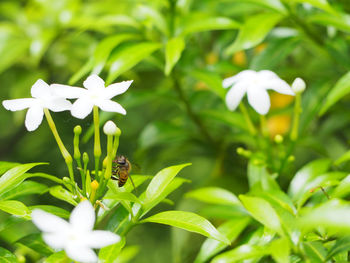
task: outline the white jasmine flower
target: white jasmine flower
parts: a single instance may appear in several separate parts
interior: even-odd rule
[[[236,109],[239,104],[246,93],[247,93],[248,101],[251,106],[260,114],[263,115],[267,114],[270,107],[270,99],[267,90],[271,89],[279,93],[290,95],[294,95],[294,93],[289,85],[283,80],[278,77],[274,72],[267,70],[263,70],[257,72],[253,70],[244,70],[236,75],[225,79],[224,78],[223,85],[224,88],[231,88],[226,95],[226,104],[228,108],[232,111]]]
[[[292,85],[292,89],[294,93],[301,93],[305,90],[306,86],[306,84],[303,79],[299,78],[297,78],[293,81]]]
[[[92,248],[101,248],[115,243],[120,241],[120,237],[112,232],[108,231],[97,230],[93,231],[95,220],[95,215],[93,207],[89,201],[83,201],[72,211],[69,222],[66,221],[59,217],[38,209],[33,210],[32,215],[32,222],[43,232],[43,239],[48,245],[55,249],[64,249],[68,257],[76,261],[83,262],[97,262],[98,258]]]
[[[66,98],[70,99],[77,98],[77,99],[73,104],[71,111],[72,115],[77,118],[84,119],[92,110],[94,106],[98,106],[101,110],[109,112],[115,112],[120,113],[125,115],[126,113],[125,109],[118,103],[111,100],[114,96],[124,93],[128,89],[132,82],[133,81],[125,81],[118,83],[114,83],[105,88],[105,83],[98,75],[94,74],[86,79],[83,84],[86,89],[82,88],[67,86],[68,85],[53,84],[54,87],[57,93]]]
[[[106,122],[103,128],[104,133],[107,135],[115,135],[117,131],[118,127],[116,126],[114,122],[109,120],[109,121]]]
[[[10,100],[6,100],[2,102],[3,106],[8,110],[15,111],[21,110],[28,109],[25,120],[25,125],[28,131],[32,131],[38,128],[42,121],[44,113],[44,107],[52,111],[57,112],[68,110],[70,110],[72,106],[70,102],[62,97],[58,97],[54,92],[51,86],[39,78],[34,84],[31,89],[31,94],[33,98],[27,98]]]

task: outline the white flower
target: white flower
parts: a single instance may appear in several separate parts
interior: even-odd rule
[[[63,97],[70,99],[77,98],[77,99],[73,104],[71,111],[72,115],[77,118],[84,119],[92,110],[94,106],[98,106],[101,110],[109,112],[115,112],[120,113],[125,115],[126,113],[125,109],[118,103],[111,100],[114,96],[124,93],[128,89],[132,82],[133,81],[125,81],[118,83],[114,83],[105,88],[105,83],[98,75],[94,74],[86,79],[83,84],[86,89],[82,88],[67,86],[68,85],[53,84],[55,91]]]
[[[109,120],[109,121],[106,122],[103,128],[104,133],[107,135],[115,135],[117,131],[118,127],[116,126],[114,122]]]
[[[305,90],[306,86],[306,84],[303,79],[299,78],[297,78],[293,81],[292,85],[292,89],[294,92],[295,93],[301,93]]]
[[[112,232],[108,231],[97,230],[93,231],[95,220],[95,215],[94,210],[89,201],[82,201],[72,212],[70,218],[69,223],[61,218],[38,209],[33,210],[32,215],[32,222],[43,232],[43,239],[48,245],[55,249],[64,249],[67,255],[73,260],[81,262],[97,262],[98,258],[92,248],[101,248],[115,243],[120,241],[120,237]]]
[[[270,99],[267,90],[271,89],[279,93],[290,95],[294,95],[294,94],[291,88],[285,81],[281,79],[273,72],[268,70],[264,70],[257,72],[253,70],[244,70],[236,75],[228,78],[224,79],[223,83],[223,87],[226,88],[231,87],[231,89],[227,92],[226,97],[226,104],[228,108],[232,111],[236,109],[239,104],[246,93],[247,93],[249,103],[259,114],[263,115],[267,114],[270,107]]]
[[[10,100],[6,100],[2,102],[3,106],[8,110],[15,111],[21,110],[29,108],[27,112],[25,121],[25,125],[28,131],[32,131],[38,128],[42,121],[44,113],[44,107],[52,111],[57,112],[68,110],[70,110],[72,106],[70,102],[63,98],[56,95],[51,87],[47,83],[40,79],[34,83],[31,89],[31,94],[33,98],[27,98]]]

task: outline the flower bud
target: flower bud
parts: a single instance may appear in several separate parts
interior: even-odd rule
[[[284,139],[282,135],[278,134],[277,134],[274,138],[275,143],[280,144],[282,143]]]
[[[306,85],[303,79],[299,78],[296,78],[292,84],[292,89],[294,93],[301,93],[305,90],[306,86]]]
[[[92,190],[96,190],[98,188],[99,184],[96,180],[95,180],[91,182],[91,188]]]
[[[294,162],[295,160],[295,156],[294,155],[290,155],[287,160],[289,162]]]
[[[116,126],[114,122],[110,121],[107,121],[104,126],[103,129],[104,133],[107,135],[116,135],[120,129]]]
[[[76,125],[78,126],[75,126],[74,130],[73,130],[75,134],[80,135],[82,131],[82,129],[80,125]]]

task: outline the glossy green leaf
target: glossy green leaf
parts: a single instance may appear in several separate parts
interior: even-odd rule
[[[185,47],[185,43],[184,39],[180,37],[170,39],[166,44],[165,49],[165,62],[166,60],[165,69],[165,75],[168,76],[171,72],[173,68],[179,60],[183,51]]]
[[[279,186],[273,177],[269,173],[266,166],[260,164],[256,164],[254,159],[252,158],[249,162],[248,166],[248,170],[247,172],[249,185],[251,189],[258,190],[263,190],[268,191],[279,190]]]
[[[272,230],[273,230],[283,235],[283,231],[281,225],[280,219],[276,212],[273,208],[268,202],[261,198],[242,195],[239,196],[244,206],[252,216],[255,219],[265,226]]]
[[[125,247],[120,253],[117,258],[113,263],[124,263],[128,262],[137,255],[139,251],[139,247],[137,246],[127,246],[129,247]]]
[[[167,212],[162,212],[147,218],[141,221],[141,223],[150,222],[164,224],[176,227],[192,232],[198,233],[203,235],[217,240],[226,244],[230,244],[230,241],[213,226],[209,221],[202,217],[198,215],[191,212],[177,211],[165,211]]]
[[[350,192],[350,175],[346,176],[333,191],[332,194],[331,192],[332,197],[339,198],[346,197]]]
[[[0,210],[4,211],[4,212],[29,219],[30,217],[30,211],[28,207],[21,202],[13,200],[3,200],[1,201],[0,202]]]
[[[112,199],[122,201],[120,200],[134,202],[139,203],[141,203],[140,202],[136,196],[129,192],[115,192],[109,191],[104,197],[104,199]]]
[[[45,185],[37,182],[31,181],[24,181],[24,182],[17,186],[11,190],[8,191],[1,195],[0,196],[0,200],[5,200],[14,199],[20,196],[35,194],[40,194],[38,195],[45,193],[48,189],[49,188]]]
[[[54,252],[50,247],[46,245],[41,237],[41,234],[39,233],[34,233],[36,234],[31,234],[24,237],[16,241],[16,242],[34,250],[35,251],[45,256],[49,256],[50,255]]]
[[[285,13],[286,11],[284,6],[283,5],[280,0],[245,0],[245,2],[246,2],[258,5],[272,10],[277,11],[281,13]],[[240,2],[240,0],[231,0],[231,2]]]
[[[249,214],[248,213],[245,208],[240,205],[212,205],[208,205],[206,206],[200,210],[200,215],[201,215],[207,218],[218,219],[225,220],[229,220],[233,218],[240,217],[245,217]]]
[[[3,263],[17,263],[18,261],[15,255],[11,253],[11,252],[4,248],[0,247],[0,262]]]
[[[4,174],[4,173],[10,169],[20,165],[20,163],[10,162],[8,162],[0,161],[0,175]]]
[[[69,192],[69,191],[65,189],[61,186],[55,186],[51,188],[50,187],[49,193],[56,198],[60,199],[61,200],[65,201],[75,206],[78,204],[76,200],[74,198],[73,194]]]
[[[281,14],[275,13],[265,13],[261,14],[248,18],[245,22],[240,31],[234,43],[229,46],[225,51],[226,54],[229,55],[239,51],[251,48],[257,45],[262,42],[270,31],[282,18]]]
[[[12,189],[18,185],[24,180],[28,177],[25,173],[32,168],[36,166],[45,164],[47,163],[28,163],[30,164],[25,164],[17,166],[9,170],[4,174],[0,177],[0,193],[3,194],[11,189]]]
[[[161,48],[161,46],[159,43],[149,42],[143,42],[145,43],[132,44],[116,53],[110,58],[111,65],[109,69],[108,77],[107,78],[106,83],[109,84],[117,78],[121,74],[130,69],[144,59],[149,56],[155,51]]]
[[[328,2],[327,0],[290,0],[292,1],[302,3],[307,3],[315,7],[332,14],[335,15],[339,14],[337,13]]]
[[[270,247],[270,252],[276,263],[290,263],[290,259],[289,258],[291,249],[289,241],[287,238],[280,238],[271,242]]]
[[[197,69],[190,72],[188,73],[198,80],[202,81],[206,84],[208,85],[209,89],[217,95],[224,100],[225,98],[226,90],[223,88],[222,83],[222,79],[220,75],[210,71],[206,70],[203,70]]]
[[[300,199],[305,190],[304,188],[306,184],[319,175],[320,175],[326,172],[329,168],[331,164],[331,160],[327,159],[320,159],[311,162],[306,165],[299,170],[294,177],[291,182],[288,191],[289,195],[292,197],[293,201],[296,201]]]
[[[66,251],[60,251],[52,254],[44,260],[44,263],[70,263],[71,261],[67,256],[65,252]]]
[[[327,259],[330,259],[335,256],[343,252],[347,252],[350,251],[350,237],[345,237],[343,238],[339,238],[329,250],[328,252]]]
[[[226,222],[219,227],[218,226],[218,231],[225,234],[232,244],[236,240],[243,230],[247,227],[251,220],[247,217],[237,217],[239,218],[232,219]],[[208,238],[202,245],[199,253],[196,258],[194,262],[199,263],[205,262],[215,255],[226,248],[227,246],[226,244],[213,239]]]
[[[350,93],[350,72],[348,72],[339,79],[335,85],[328,94],[325,100],[325,102],[323,106],[320,111],[320,115],[322,115],[327,112],[327,110],[342,98],[346,95]]]
[[[66,219],[70,217],[70,212],[62,208],[54,206],[48,205],[37,205],[28,207],[32,212],[35,209],[39,209],[43,210],[47,212]]]
[[[323,246],[321,242],[315,241],[313,242],[304,242],[303,244],[303,248],[308,258],[311,262],[320,263],[326,262],[326,258],[327,252],[325,248]]]
[[[211,262],[212,263],[229,263],[242,262],[246,259],[257,258],[259,258],[267,254],[268,254],[268,250],[266,248],[252,245],[245,244],[237,247],[232,250],[230,250],[215,257]]]
[[[126,243],[125,238],[122,238],[120,242],[114,244],[106,247],[101,248],[98,255],[100,263],[112,263],[116,261],[119,255],[121,250],[122,250]]]
[[[336,16],[332,14],[326,13],[315,13],[309,17],[307,21],[311,23],[314,23],[326,26],[332,26],[338,29],[346,32],[350,32],[350,15],[342,13],[338,13]]]
[[[201,188],[187,193],[185,196],[189,198],[195,199],[206,203],[213,204],[231,205],[235,205],[240,203],[238,199],[234,194],[227,190],[222,188],[216,187],[204,187],[206,188]]]

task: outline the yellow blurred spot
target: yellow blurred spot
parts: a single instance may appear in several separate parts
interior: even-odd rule
[[[211,52],[207,54],[205,58],[206,64],[211,65],[212,65],[217,63],[219,58],[217,53],[213,52]]]
[[[254,48],[254,54],[258,54],[264,50],[266,49],[267,45],[266,43],[262,43],[260,44]]]
[[[194,89],[198,91],[203,90],[207,90],[210,88],[202,81],[200,81],[196,83],[194,87]]]
[[[99,184],[96,180],[95,180],[91,182],[91,189],[96,190],[98,188]]]
[[[267,120],[267,124],[269,131],[270,135],[273,139],[276,135],[282,135],[288,132],[290,128],[291,124],[291,117],[288,115],[279,115],[271,117]]]
[[[270,94],[272,95],[270,96],[271,100],[271,109],[274,109],[283,108],[287,106],[294,100],[294,96],[286,95],[275,92]]]
[[[247,60],[246,55],[244,51],[240,51],[236,53],[235,53],[232,58],[232,62],[237,65],[240,66],[245,66],[247,62]]]
[[[81,197],[80,200],[80,202],[82,202],[86,200],[89,200],[85,197]]]

